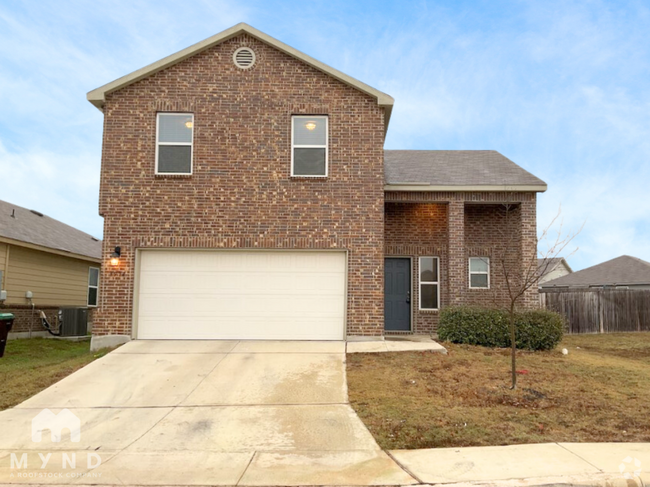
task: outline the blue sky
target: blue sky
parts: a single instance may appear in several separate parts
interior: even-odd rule
[[[646,2],[560,1],[300,1],[101,1],[7,1],[0,4],[0,199],[40,211],[101,238],[103,220],[97,215],[102,114],[84,99],[88,91],[243,21],[298,49],[395,97],[396,102],[386,143],[386,149],[496,149],[547,182],[550,189],[539,197],[538,226],[545,227],[561,206],[564,232],[586,225],[574,244],[580,249],[568,260],[575,270],[627,253],[650,261],[650,4]]]

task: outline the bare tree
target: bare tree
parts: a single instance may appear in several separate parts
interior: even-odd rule
[[[539,278],[547,272],[554,259],[558,258],[581,231],[585,223],[575,232],[564,233],[560,207],[556,215],[537,237],[536,242],[536,252],[531,252],[525,256],[521,244],[521,224],[515,213],[520,210],[520,203],[503,203],[505,225],[501,230],[502,235],[506,244],[496,259],[504,280],[507,293],[505,301],[502,299],[497,302],[508,311],[511,351],[511,389],[516,389],[517,384],[516,361],[516,316],[519,308],[524,306],[527,292],[538,286]],[[577,251],[575,247],[565,258]],[[545,248],[540,251],[540,244]],[[556,231],[552,231],[554,227],[558,227]]]

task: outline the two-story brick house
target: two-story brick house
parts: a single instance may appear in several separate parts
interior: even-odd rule
[[[504,297],[503,279],[489,260],[514,240],[518,263],[536,256],[536,193],[546,189],[546,184],[495,151],[383,151],[394,99],[244,24],[239,25],[88,93],[88,100],[105,113],[99,210],[105,221],[101,297],[93,331],[94,348],[128,339],[284,339],[339,340],[354,336],[380,337],[387,333],[429,333],[435,331],[440,307],[450,304],[489,304]],[[503,202],[515,209],[504,218]],[[533,290],[521,304],[534,303]]]

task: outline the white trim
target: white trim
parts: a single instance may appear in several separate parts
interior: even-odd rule
[[[419,256],[418,259],[418,311],[435,311],[440,309],[440,261],[439,257],[433,256]],[[422,308],[422,302],[421,298],[422,294],[421,290],[423,284],[428,285],[437,285],[437,308]],[[422,270],[421,260],[426,258],[430,258],[435,260],[436,264],[436,273],[438,280],[436,281],[421,281],[421,268]]]
[[[468,262],[468,270],[469,274],[468,281],[469,289],[490,289],[490,272],[491,268],[490,261],[490,257],[485,257],[475,256],[473,257],[469,257]],[[486,261],[488,267],[487,272],[480,272],[471,270],[471,259],[481,259]],[[487,287],[476,287],[472,286],[471,278],[472,274],[479,275],[487,275]]]
[[[193,168],[194,124],[194,114],[185,112],[157,112],[156,117],[156,135],[155,158],[155,175],[170,176],[179,175],[188,176],[193,174]],[[191,117],[192,129],[192,138],[191,142],[160,142],[159,137],[160,115],[183,115]],[[158,165],[159,146],[190,146],[191,151],[190,154],[190,173],[182,172],[177,172],[173,173],[169,172],[159,172]]]
[[[300,178],[327,178],[329,175],[329,115],[291,115],[291,177]],[[294,173],[294,148],[314,148],[325,149],[325,175],[302,175]],[[294,143],[294,120],[299,119],[320,119],[325,119],[325,128],[326,134],[325,145],[300,145],[296,146]]]
[[[471,192],[545,192],[547,189],[547,185],[457,185],[431,185],[427,183],[399,183],[395,184],[386,184],[383,191],[392,192]]]
[[[97,308],[99,301],[99,293],[100,277],[101,271],[100,273],[100,268],[91,266],[89,268],[88,275],[87,298],[87,307],[92,308]],[[96,289],[96,304],[92,305],[89,302],[89,293],[90,289]],[[90,280],[91,272],[93,269],[97,270],[97,284],[98,285],[94,286],[90,284]]]

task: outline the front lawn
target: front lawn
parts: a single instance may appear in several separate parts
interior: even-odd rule
[[[415,352],[347,355],[347,371],[351,404],[384,449],[405,449],[549,442],[650,442],[650,333],[566,336],[557,349],[547,352],[518,352],[518,390],[509,390],[509,350],[447,344],[449,355]],[[562,347],[569,350],[567,357],[561,354]]]
[[[89,352],[89,341],[77,342],[51,339],[34,338],[7,341],[4,357],[0,359],[0,410],[7,409],[16,405],[105,354],[105,351],[94,353]]]

